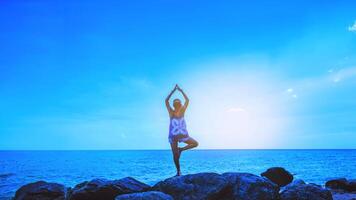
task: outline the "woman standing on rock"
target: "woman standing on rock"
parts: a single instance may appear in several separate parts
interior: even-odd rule
[[[165,101],[166,105],[169,115],[170,119],[169,134],[168,138],[171,145],[172,153],[173,153],[173,157],[177,172],[176,177],[181,175],[179,159],[182,151],[184,151],[198,146],[198,142],[188,135],[188,132],[186,127],[186,123],[184,119],[184,115],[189,103],[189,99],[180,87],[177,84],[174,89],[170,93],[167,97]],[[181,92],[185,100],[184,105],[182,105],[180,99],[174,99],[173,104],[173,109],[170,107],[169,101],[172,95],[176,90]],[[187,144],[185,147],[178,147],[178,142],[183,142]]]

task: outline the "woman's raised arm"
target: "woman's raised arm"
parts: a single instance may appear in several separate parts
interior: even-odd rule
[[[184,110],[186,110],[189,104],[189,99],[183,90],[178,86],[177,87],[177,88],[182,94],[185,100],[185,102],[183,106]]]
[[[175,87],[166,98],[165,101],[166,107],[170,115],[172,111],[171,105],[170,107],[169,101],[172,95],[176,90],[177,88],[177,84]]]

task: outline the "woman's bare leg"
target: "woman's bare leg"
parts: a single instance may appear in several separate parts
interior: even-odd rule
[[[173,155],[173,159],[176,167],[177,173],[176,175],[179,176],[181,175],[180,166],[179,160],[180,154],[179,148],[178,147],[178,143],[177,141],[173,141],[171,144],[171,147]]]
[[[187,145],[181,148],[179,148],[179,154],[180,156],[180,152],[190,149],[194,148],[198,146],[198,142],[192,138],[189,139],[183,143],[186,143]]]

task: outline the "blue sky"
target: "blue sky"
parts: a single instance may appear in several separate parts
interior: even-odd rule
[[[176,82],[180,84],[192,101],[186,115],[189,133],[200,142],[200,148],[356,148],[356,2],[352,1],[268,1],[152,1],[1,1],[0,6],[0,110],[0,149],[169,149],[167,137],[169,120],[164,105],[164,99]]]

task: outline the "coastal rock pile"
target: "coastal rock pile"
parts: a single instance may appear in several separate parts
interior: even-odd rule
[[[77,185],[71,190],[68,195],[68,200],[112,200],[117,196],[123,194],[142,192],[148,191],[151,187],[130,177],[127,177],[122,179],[112,181],[104,179],[95,179],[88,182],[84,182]]]
[[[287,187],[284,191],[281,192],[280,197],[281,200],[333,200],[331,192],[327,189],[321,187],[321,186],[314,184],[307,184],[300,182]]]
[[[314,184],[307,184],[301,180],[293,180],[293,176],[289,172],[282,168],[271,168],[259,176],[248,173],[238,173],[232,172],[220,174],[214,173],[206,173],[190,174],[182,176],[172,177],[159,182],[152,187],[133,178],[129,177],[117,180],[96,179],[78,184],[73,188],[67,188],[63,185],[55,183],[48,183],[43,181],[27,184],[18,189],[13,200],[115,200],[332,200],[332,194],[330,190]],[[327,183],[328,188],[342,187],[345,182],[349,189],[353,186],[354,182],[341,180]]]
[[[332,191],[334,200],[356,200],[356,180],[348,180],[344,178],[339,178],[335,179],[332,179],[326,182],[325,184],[326,188],[330,189]]]
[[[331,189],[338,190],[346,192],[356,192],[356,180],[348,180],[344,178],[337,178],[339,179],[334,179],[327,181],[325,185],[326,187]]]
[[[258,176],[253,174],[245,173],[226,173],[222,174],[228,181],[228,187],[230,188],[231,192],[226,195],[228,195],[226,199],[232,199],[237,200],[242,199],[246,200],[265,199],[278,199],[278,195],[279,187],[267,179]]]
[[[261,172],[261,176],[268,178],[270,180],[275,183],[280,187],[281,187],[285,186],[293,181],[293,175],[282,167],[273,167],[271,168],[270,168],[266,171],[262,173]]]
[[[182,176],[173,177],[157,183],[152,189],[163,192],[170,195],[175,199],[218,199],[226,193],[226,189],[228,185],[228,181],[222,176],[218,174],[214,173],[199,173],[197,174],[193,174]]]
[[[120,195],[115,198],[115,200],[174,200],[171,196],[161,192],[155,191],[148,191],[150,192],[145,192],[129,194]]]
[[[50,183],[43,181],[39,181],[37,182],[31,183],[23,186],[19,189],[17,191],[14,198],[16,200],[64,200],[66,196],[67,190],[67,189],[64,185],[55,183]]]

